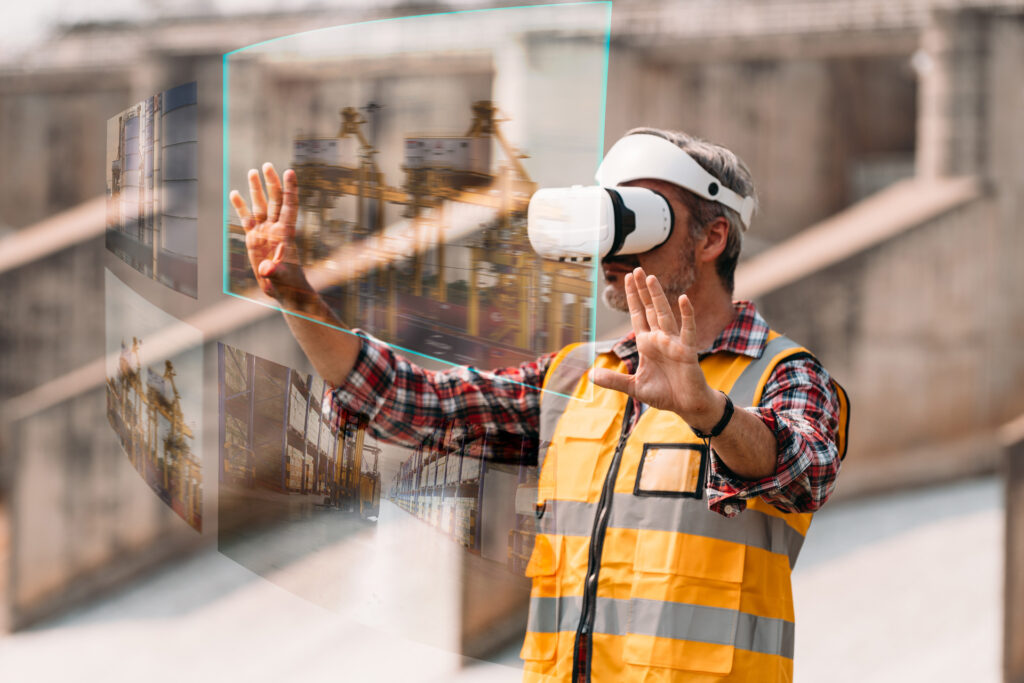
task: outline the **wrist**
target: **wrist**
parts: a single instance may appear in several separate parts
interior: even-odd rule
[[[294,313],[306,315],[315,315],[319,310],[320,297],[318,292],[311,287],[305,280],[298,286],[275,286],[275,298],[284,310]]]
[[[712,391],[713,397],[705,404],[707,407],[687,422],[698,437],[707,439],[719,436],[731,420],[734,410],[732,402],[724,392],[718,391]]]

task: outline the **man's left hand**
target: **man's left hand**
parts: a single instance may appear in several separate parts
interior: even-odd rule
[[[592,381],[599,386],[622,392],[656,409],[672,411],[698,429],[710,430],[722,412],[725,402],[724,396],[709,387],[699,363],[694,309],[685,293],[678,298],[678,319],[657,278],[644,272],[641,267],[625,276],[625,293],[640,360],[634,375],[628,375],[604,368],[595,368],[592,372]]]

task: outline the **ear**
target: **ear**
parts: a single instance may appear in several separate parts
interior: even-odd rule
[[[722,253],[727,245],[729,230],[729,222],[723,217],[717,217],[706,226],[704,235],[698,243],[697,254],[698,262],[714,262]]]

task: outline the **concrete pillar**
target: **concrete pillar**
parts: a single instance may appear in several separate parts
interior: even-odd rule
[[[1005,467],[1006,492],[1005,561],[1004,655],[1004,680],[1008,683],[1024,683],[1024,441],[1018,441],[1007,448]]]
[[[942,9],[934,12],[922,35],[922,45],[914,60],[920,77],[916,167],[918,176],[935,177],[985,174],[985,111],[984,103],[987,54],[986,43],[988,21],[982,13],[969,10]]]
[[[12,598],[10,594],[10,579],[9,579],[11,559],[10,545],[11,539],[10,520],[3,483],[0,481],[0,638],[11,631],[10,609]]]

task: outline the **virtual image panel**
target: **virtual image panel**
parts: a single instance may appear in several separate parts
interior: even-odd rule
[[[292,512],[324,507],[343,512],[372,524],[378,520],[381,488],[379,464],[381,448],[366,436],[366,422],[355,416],[343,414],[335,417],[324,407],[325,383],[320,378],[299,372],[220,343],[219,357],[223,439],[220,454],[221,537],[236,527],[288,519]]]
[[[601,151],[607,24],[605,3],[444,14],[336,27],[285,38],[234,52],[225,59],[228,153],[225,159],[226,185],[249,197],[247,170],[268,161],[297,173],[296,258],[340,319],[401,348],[452,363],[494,368],[517,364],[570,343],[593,338],[596,283],[594,265],[541,260],[532,250],[526,235],[526,212],[530,197],[541,186],[591,182]],[[246,253],[244,229],[236,215],[229,213],[226,240],[226,291],[270,303],[258,288]]]
[[[177,291],[195,298],[197,294],[198,154],[197,83],[193,82],[164,91],[138,103],[108,120],[106,178],[107,204],[106,248],[139,272]]]
[[[487,634],[474,626],[503,620],[524,621],[529,585],[523,575],[536,536],[536,469],[523,459],[536,448],[520,437],[475,431],[451,422],[441,424],[432,437],[412,447],[378,441],[372,423],[331,403],[331,387],[318,377],[296,371],[228,345],[219,344],[220,428],[218,547],[222,553],[265,578],[302,597],[376,628],[464,653],[486,656],[476,643]]]
[[[203,508],[203,481],[200,458],[202,394],[202,336],[199,331],[173,318],[147,302],[110,272],[106,270],[106,373],[107,417],[132,465],[155,493],[197,532],[202,530]]]

